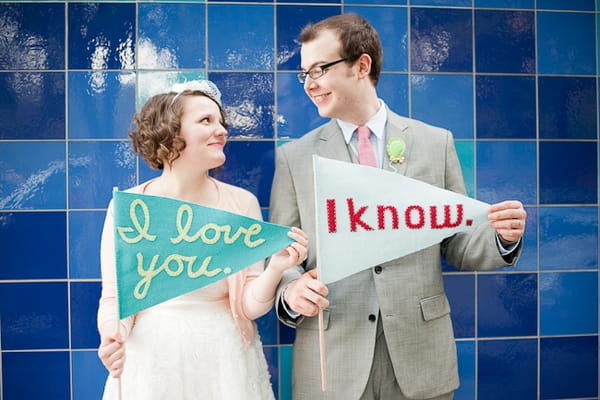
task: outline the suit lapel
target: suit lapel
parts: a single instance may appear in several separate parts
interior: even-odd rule
[[[316,153],[320,156],[336,160],[347,162],[353,162],[352,156],[350,150],[343,137],[341,130],[336,121],[332,119],[328,123],[323,126],[320,137]],[[383,169],[405,175],[407,167],[407,161],[409,160],[412,141],[413,136],[410,133],[410,128],[405,119],[392,111],[388,108],[388,117],[386,125],[386,142],[392,138],[401,138],[406,144],[404,156],[406,161],[402,163],[396,163],[391,166],[389,157],[384,146],[383,163]]]
[[[317,150],[317,154],[325,158],[348,162],[353,162],[347,145],[342,134],[341,130],[335,120],[332,120],[323,127],[319,141]]]

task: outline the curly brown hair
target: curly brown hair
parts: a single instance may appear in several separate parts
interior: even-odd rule
[[[183,112],[183,98],[191,96],[205,96],[214,101],[212,97],[201,91],[185,91],[178,94],[174,92],[156,94],[147,101],[139,112],[134,115],[132,122],[132,129],[128,132],[134,152],[138,155],[153,169],[163,169],[165,163],[171,165],[180,155],[186,146],[184,139],[180,137],[181,119]],[[225,121],[226,115],[222,106],[215,101],[219,108],[223,125],[227,128]]]

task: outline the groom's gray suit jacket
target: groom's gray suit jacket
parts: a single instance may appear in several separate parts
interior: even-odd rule
[[[515,263],[520,251],[520,245],[510,262],[505,261],[497,248],[495,231],[485,224],[466,233],[456,234],[441,243],[409,255],[381,264],[380,268],[370,268],[328,285],[330,306],[324,313],[327,392],[321,392],[319,343],[317,317],[292,319],[279,305],[277,315],[283,323],[296,328],[296,337],[293,350],[293,399],[298,400],[330,399],[351,400],[358,399],[364,391],[372,365],[377,329],[377,318],[381,320],[397,381],[406,398],[427,399],[455,390],[458,386],[457,357],[449,304],[444,288],[441,267],[441,256],[459,269],[488,270]],[[270,220],[275,223],[300,227],[310,236],[309,256],[303,268],[287,270],[279,287],[276,304],[280,304],[280,295],[289,282],[315,266],[315,225],[312,154],[351,163],[357,160],[345,142],[339,125],[333,119],[297,140],[282,146],[277,150],[276,167],[270,203]],[[402,117],[388,110],[385,139],[400,137],[406,143],[405,163],[395,165],[399,173],[442,188],[465,194],[465,187],[452,135],[449,131]],[[384,168],[390,170],[389,157],[384,155]],[[372,251],[377,252],[377,243],[373,243]]]

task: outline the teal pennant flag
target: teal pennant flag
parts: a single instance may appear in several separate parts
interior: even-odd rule
[[[168,198],[118,191],[113,191],[115,227],[115,241],[119,318],[124,318],[164,301],[223,279],[283,249],[294,241],[287,236],[290,227],[273,224],[225,211]]]

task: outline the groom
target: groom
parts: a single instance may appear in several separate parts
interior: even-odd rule
[[[271,222],[302,228],[312,240],[308,258],[304,264],[285,273],[278,290],[277,313],[282,322],[296,329],[293,357],[293,399],[298,400],[331,399],[349,400],[400,399],[451,399],[458,385],[457,358],[448,300],[442,283],[441,258],[460,269],[487,270],[515,264],[520,253],[526,214],[520,201],[506,201],[489,207],[489,222],[466,233],[458,233],[435,245],[355,274],[326,286],[316,278],[315,228],[312,155],[389,169],[389,157],[383,149],[391,138],[401,138],[406,145],[403,163],[397,164],[399,173],[445,189],[465,194],[465,187],[451,132],[397,115],[377,96],[376,87],[382,66],[382,49],[378,34],[366,20],[354,13],[334,16],[304,28],[300,35],[302,72],[297,75],[306,93],[318,109],[320,115],[331,120],[295,141],[282,146],[278,150],[270,204]],[[326,362],[327,391],[321,391],[321,383],[317,315],[323,309]],[[378,252],[378,242],[370,245],[373,252]]]

